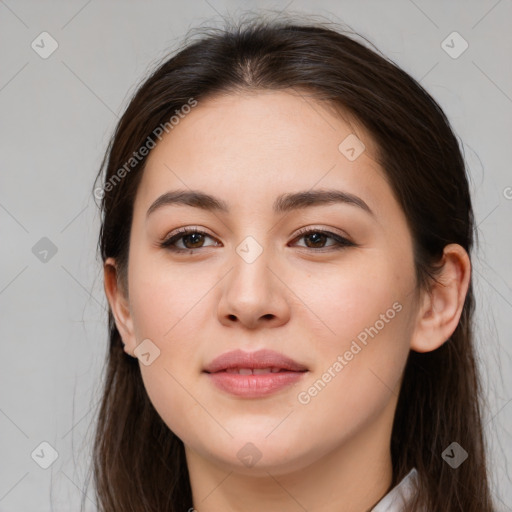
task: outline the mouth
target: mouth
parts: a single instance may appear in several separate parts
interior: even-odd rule
[[[258,398],[272,394],[299,381],[309,371],[307,367],[282,354],[268,350],[262,350],[250,353],[237,350],[222,354],[207,365],[203,371],[217,388],[228,394],[246,398]]]
[[[290,372],[291,370],[286,369],[277,367],[259,368],[240,368],[234,367],[236,368],[227,368],[224,370],[220,370],[220,372],[224,372],[233,374],[248,375],[258,375],[271,373]],[[214,373],[219,373],[218,371]]]
[[[241,350],[237,350],[226,352],[215,358],[210,363],[206,365],[203,371],[207,373],[215,373],[224,371],[231,373],[238,373],[248,375],[249,370],[252,374],[271,373],[277,373],[281,371],[303,372],[309,370],[306,366],[298,362],[283,354],[270,350],[265,349],[252,352],[245,352]]]

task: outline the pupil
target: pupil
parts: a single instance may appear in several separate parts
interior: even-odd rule
[[[322,245],[322,242],[325,242],[325,235],[321,233],[313,233],[315,234],[311,234],[306,237],[306,240],[310,240],[313,239],[313,245],[315,246],[318,244]],[[311,245],[307,244],[309,248],[309,246]]]
[[[201,242],[201,240],[202,234],[198,233],[192,233],[194,234],[186,235],[188,236],[184,238],[184,240],[188,239],[192,239],[192,245],[194,245]],[[198,239],[194,237],[198,237],[200,239]],[[187,245],[189,244],[184,244]]]

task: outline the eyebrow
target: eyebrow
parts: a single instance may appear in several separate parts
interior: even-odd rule
[[[273,205],[273,211],[277,214],[305,208],[340,203],[357,206],[374,217],[374,213],[363,199],[350,193],[332,189],[328,190],[319,190],[303,191],[292,193],[286,193],[277,197]],[[195,190],[178,190],[165,193],[158,197],[151,205],[147,211],[146,216],[147,217],[156,210],[167,205],[183,205],[198,208],[209,211],[213,211],[225,213],[229,213],[230,209],[226,202],[209,194]]]

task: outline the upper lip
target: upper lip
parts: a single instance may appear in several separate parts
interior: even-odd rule
[[[204,371],[208,373],[213,373],[225,370],[231,368],[247,368],[251,369],[278,368],[285,370],[302,372],[308,370],[305,366],[284,355],[272,350],[263,349],[253,352],[245,352],[241,350],[237,350],[226,352],[217,357],[205,366]]]

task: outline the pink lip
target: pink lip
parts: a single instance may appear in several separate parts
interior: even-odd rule
[[[290,358],[271,350],[265,349],[250,353],[239,350],[224,353],[213,360],[203,370],[216,386],[222,390],[234,395],[249,398],[255,398],[265,396],[273,393],[300,380],[308,369]],[[252,374],[244,374],[234,373],[240,368],[253,370],[258,369],[272,368],[275,372]]]

